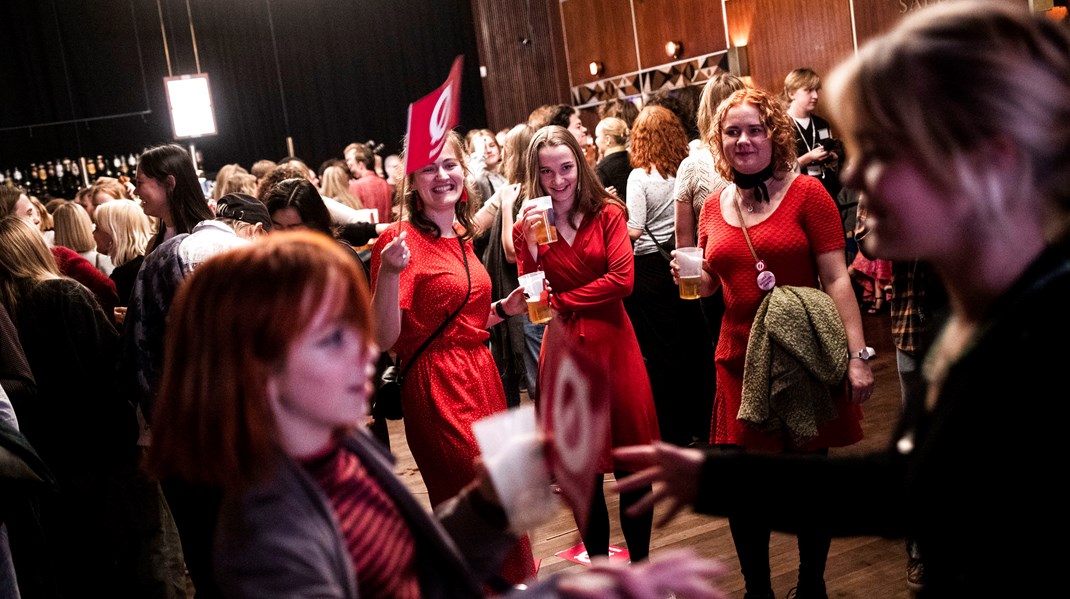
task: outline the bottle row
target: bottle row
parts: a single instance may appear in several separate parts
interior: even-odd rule
[[[68,158],[52,160],[42,163],[32,163],[27,167],[16,167],[0,171],[0,185],[18,186],[40,199],[62,198],[73,199],[78,190],[88,186],[103,176],[112,177],[126,182],[133,178],[137,163],[137,156],[133,154],[127,155],[115,155],[108,159],[101,155],[72,159]]]

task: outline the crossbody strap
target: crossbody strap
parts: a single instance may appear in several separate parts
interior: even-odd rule
[[[644,221],[644,229],[648,235],[658,248],[661,253],[665,257],[670,260],[672,260],[671,249],[667,250],[665,248],[657,239],[650,230],[647,223]]]
[[[408,371],[415,362],[418,356],[429,346],[431,342],[441,334],[451,321],[455,318],[468,302],[471,294],[471,278],[467,255],[464,245],[464,241],[458,236],[462,257],[465,268],[468,281],[468,290],[466,296],[460,305],[453,313],[449,315],[436,331],[427,338],[416,351],[405,366],[401,371],[398,377],[399,381],[403,381]]]

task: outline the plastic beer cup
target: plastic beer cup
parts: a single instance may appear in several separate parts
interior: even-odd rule
[[[698,299],[701,295],[702,248],[694,247],[676,248],[675,256],[679,267],[678,274],[679,297],[683,299]]]
[[[533,225],[536,235],[536,240],[539,245],[544,245],[552,243],[558,239],[557,234],[556,223],[551,196],[542,196],[532,200],[541,217],[540,220]]]
[[[552,314],[548,300],[548,296],[545,292],[545,275],[541,270],[519,276],[519,283],[524,289],[527,300],[528,313],[530,321],[535,324],[545,323],[552,319]]]

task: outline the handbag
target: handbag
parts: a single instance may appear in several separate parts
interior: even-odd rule
[[[399,360],[384,369],[373,402],[372,413],[375,418],[383,418],[389,420],[398,420],[403,418],[402,397],[402,387],[407,373],[418,357],[430,344],[437,337],[441,334],[448,325],[459,313],[467,303],[471,294],[471,277],[466,253],[463,240],[458,237],[468,282],[468,290],[465,298],[455,311],[447,317],[444,321],[419,347],[410,358],[403,369]]]
[[[646,223],[644,223],[644,229],[648,235],[657,247],[659,252],[664,259],[671,262],[673,258],[671,251],[675,249],[674,239],[671,238],[667,244],[668,248],[660,242],[657,239],[652,233]]]

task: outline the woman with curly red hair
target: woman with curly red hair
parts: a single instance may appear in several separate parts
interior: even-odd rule
[[[641,111],[633,125],[630,148],[630,161],[633,168],[629,175],[626,194],[628,213],[627,227],[634,244],[635,279],[633,293],[625,299],[625,307],[634,327],[650,380],[662,439],[683,447],[693,442],[690,423],[699,417],[701,398],[713,394],[713,348],[704,334],[704,322],[698,302],[681,299],[667,265],[674,247],[675,211],[673,197],[677,169],[689,152],[686,132],[679,120],[669,109],[659,106],[647,106]]]
[[[861,318],[844,260],[844,240],[838,207],[817,178],[795,172],[796,154],[793,124],[779,101],[769,93],[751,88],[734,92],[719,107],[713,125],[713,138],[720,151],[714,160],[718,174],[731,184],[706,202],[698,224],[698,245],[703,248],[702,296],[724,287],[725,311],[716,351],[717,384],[711,442],[726,453],[781,453],[813,456],[828,455],[829,448],[850,445],[862,439],[861,405],[872,394],[873,378]],[[844,383],[831,394],[835,416],[818,424],[816,436],[799,443],[792,435],[778,434],[740,417],[748,343],[755,318],[767,292],[772,290],[774,285],[819,288],[829,295],[844,327],[850,356]],[[769,566],[770,514],[750,512],[729,515],[730,525],[749,599],[773,598]],[[800,562],[797,597],[826,599],[824,570],[832,535],[817,514],[798,530]]]

